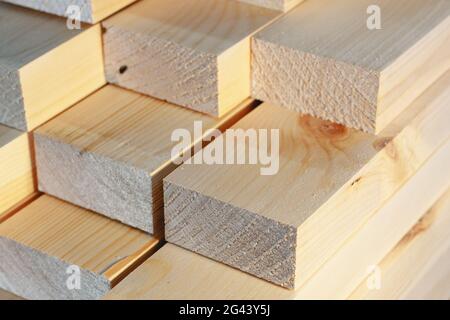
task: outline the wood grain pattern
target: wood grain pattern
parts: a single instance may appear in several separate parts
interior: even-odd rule
[[[10,215],[10,210],[17,204],[35,192],[36,188],[34,176],[34,162],[32,158],[31,147],[31,143],[29,134],[20,132],[17,130],[1,125],[0,126],[0,215],[0,222],[6,217]]]
[[[163,198],[162,178],[176,168],[172,154],[172,148],[179,143],[170,138],[175,129],[186,129],[194,137],[194,121],[202,122],[204,132],[182,152],[187,153],[201,144],[201,139],[207,137],[209,129],[223,129],[231,125],[251,109],[253,102],[249,100],[238,106],[225,116],[217,119],[158,100],[110,85],[100,90],[36,130],[34,134],[38,172],[39,190],[70,202],[103,214],[145,231],[156,234],[162,233],[162,216]]]
[[[348,297],[349,281],[352,286],[350,293],[360,284],[359,289],[349,297],[354,298],[363,298],[367,290],[365,277],[369,266],[378,264],[381,260],[366,261],[367,251],[378,250],[390,241],[379,237],[379,233],[371,238],[364,237],[372,224],[384,220],[384,230],[387,234],[395,232],[401,237],[400,229],[413,226],[413,230],[420,230],[433,237],[436,231],[420,228],[428,219],[427,215],[414,227],[417,222],[417,217],[422,217],[435,201],[440,200],[431,211],[444,217],[449,215],[448,206],[442,206],[443,199],[448,198],[448,194],[438,200],[449,184],[448,174],[444,177],[440,177],[440,171],[448,164],[450,143],[446,143],[446,149],[441,148],[438,154],[432,156],[413,178],[408,181],[354,236],[335,256],[342,258],[346,255],[345,251],[353,250],[352,255],[340,263],[339,268],[330,270],[335,265],[332,261],[326,262],[310,280],[296,290],[288,290],[257,278],[243,272],[171,244],[167,244],[154,255],[140,266],[104,298],[113,300],[118,299],[224,299],[228,300],[250,299],[254,300],[269,299],[344,299]],[[379,264],[382,280],[383,290],[375,293],[378,297],[390,298],[393,292],[406,293],[404,283],[412,284],[418,273],[427,272],[423,264],[412,267],[410,262],[415,260],[416,255],[431,255],[431,251],[425,249],[426,245],[422,245],[419,249],[401,245],[406,240],[402,240],[389,256],[398,251],[399,246],[403,246],[402,253],[411,259],[405,264],[406,258],[392,260],[389,267],[384,261]],[[434,289],[432,283],[427,284],[434,290],[425,290],[421,292],[423,298],[434,298],[448,287],[448,279],[439,291]],[[435,253],[445,251],[445,245],[440,246],[439,241],[435,241],[432,247]],[[395,269],[398,275],[404,273],[405,277],[398,279],[391,277],[389,269]],[[440,225],[434,221],[435,226],[445,231],[449,224]],[[446,274],[444,266],[434,279]],[[428,190],[423,194],[423,185],[430,185],[432,190]],[[335,279],[342,283],[342,287],[334,287]],[[351,271],[356,271],[359,275],[355,278]],[[357,277],[360,282],[354,283]],[[417,291],[418,286],[414,285]]]
[[[67,14],[69,6],[78,6],[80,9],[80,21],[90,23],[96,23],[111,15],[137,0],[57,0],[3,0],[3,1],[40,11],[60,16],[67,17]]]
[[[369,290],[365,280],[349,298],[353,299],[441,299],[448,300],[450,296],[450,235],[448,231],[450,227],[450,191],[448,191],[439,201],[416,225],[402,240],[396,247],[379,265],[382,271],[381,286],[378,290]]]
[[[346,0],[342,1],[319,0],[305,2],[254,36],[252,47],[252,93],[255,98],[294,110],[336,122],[371,133],[379,133],[431,84],[450,68],[450,2],[446,0],[402,0],[398,1],[382,0]],[[366,24],[367,8],[371,5],[380,6],[382,30],[369,30]]]
[[[250,36],[282,13],[234,1],[224,0],[186,0],[182,1],[172,0],[145,0],[137,3],[102,23],[106,31],[104,37],[106,76],[108,82],[205,113],[216,116],[221,116],[250,96]]]
[[[0,123],[25,131],[32,130],[97,89],[105,83],[103,65],[101,34],[100,26],[85,27],[81,30],[68,30],[64,19],[50,16],[4,3],[0,3],[0,69]]]
[[[233,128],[280,129],[280,171],[274,176],[260,176],[259,165],[184,165],[164,179],[165,223],[167,240],[270,281],[289,288],[297,287],[310,277],[345,241],[369,217],[401,186],[450,135],[447,119],[450,96],[450,71],[408,108],[409,117],[402,115],[392,129],[385,132],[386,136],[373,136],[332,123],[297,114],[286,109],[264,104],[236,124]],[[213,142],[201,152],[208,153],[214,146]],[[415,119],[411,122],[403,122],[411,117]]]
[[[1,224],[0,225],[0,244],[2,255],[0,262],[0,287],[6,290],[28,299],[96,299],[103,295],[137,265],[142,259],[146,259],[158,246],[159,240],[142,232],[104,217],[48,196],[44,195]],[[67,283],[71,274],[67,271],[72,265],[79,269],[81,288],[71,290]]]
[[[292,9],[293,8],[304,1],[305,0],[240,0],[238,1],[244,2],[255,5],[265,7],[271,9],[283,11],[285,12]]]

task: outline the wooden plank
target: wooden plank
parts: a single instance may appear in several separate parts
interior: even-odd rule
[[[253,40],[252,91],[255,98],[294,110],[336,122],[371,133],[379,133],[417,97],[450,67],[450,2],[446,0],[347,0],[341,1],[317,0],[305,2],[256,35]],[[372,17],[367,14],[368,7],[377,5],[381,11],[381,30],[372,30],[367,27],[366,20]]]
[[[293,8],[297,5],[304,1],[305,0],[239,0],[239,1],[264,7],[271,9],[283,11],[285,12],[292,9]]]
[[[84,27],[80,30],[68,30],[64,19],[17,7],[4,3],[0,3],[0,27],[2,31],[0,35],[0,123],[26,131],[31,130],[48,120],[100,87],[105,83],[104,75],[100,26]]]
[[[221,118],[217,119],[183,108],[110,85],[105,87],[41,127],[34,132],[39,186],[39,190],[70,202],[103,214],[145,231],[155,234],[162,233],[163,215],[163,195],[162,179],[178,166],[173,162],[177,159],[171,150],[180,142],[171,138],[175,129],[185,129],[195,139],[185,146],[183,152],[189,155],[194,146],[197,151],[202,140],[209,136],[207,130],[227,128],[250,110],[254,103],[249,99]],[[196,133],[193,126],[196,121],[201,122],[204,132]]]
[[[377,290],[370,290],[365,280],[349,298],[357,299],[450,299],[450,235],[448,231],[450,227],[450,190],[441,199],[416,225],[402,240],[390,254],[378,266],[382,270],[380,286]]]
[[[399,188],[450,135],[450,129],[446,123],[450,98],[450,71],[409,107],[403,117],[381,136],[375,136],[307,116],[298,115],[286,109],[265,104],[258,108],[232,127],[242,129],[279,129],[279,171],[273,176],[264,176],[259,172],[263,165],[210,165],[204,164],[184,165],[164,179],[165,223],[166,238],[169,242],[179,245],[288,288],[298,287],[316,271],[345,241],[369,217]],[[214,148],[221,148],[220,143],[229,139],[226,134],[223,139],[217,140],[204,149],[200,155],[211,153]],[[418,115],[412,122],[407,119]],[[248,139],[242,144],[248,147]]]
[[[0,289],[0,300],[21,300],[23,299],[19,297],[6,291]]]
[[[29,134],[21,132],[15,129],[0,125],[0,215],[0,222],[6,217],[10,215],[10,210],[17,204],[34,193],[36,190],[34,175],[34,162],[32,158],[30,138]]]
[[[106,75],[108,82],[208,114],[216,116],[221,116],[250,96],[250,36],[280,15],[279,12],[235,1],[225,0],[143,0],[102,23],[106,31],[104,36]]]
[[[244,299],[345,299],[361,283],[366,283],[365,279],[369,266],[378,264],[397,243],[392,243],[392,234],[397,234],[401,238],[427,211],[449,186],[449,172],[444,171],[449,159],[450,141],[431,156],[415,175],[411,178],[363,225],[355,233],[304,285],[295,290],[288,290],[192,252],[168,243],[157,253],[139,267],[105,297],[107,299],[229,299],[233,300]],[[380,238],[373,225],[381,222],[384,236]],[[380,273],[384,274],[382,263]],[[384,251],[384,256],[377,256]]]
[[[115,221],[48,196],[44,195],[0,225],[0,244],[2,255],[0,262],[0,287],[13,293],[28,299],[96,299],[103,295],[127,274],[156,250],[159,242],[156,238]],[[76,287],[77,281],[73,276],[79,275],[80,287]]]
[[[67,17],[70,12],[70,6],[78,6],[80,9],[80,15],[79,20],[88,23],[94,23],[98,22],[120,10],[130,4],[137,0],[107,0],[109,1],[102,0],[3,0],[3,1],[40,11],[60,16]]]

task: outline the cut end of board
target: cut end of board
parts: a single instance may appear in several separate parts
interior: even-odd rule
[[[117,282],[136,267],[136,262],[146,258],[154,251],[158,244],[158,240],[142,232],[113,221],[96,214],[45,195],[40,197],[8,219],[0,225],[0,245],[3,257],[0,261],[0,287],[27,299],[98,299],[111,289]]]
[[[279,12],[235,1],[225,0],[186,0],[181,2],[174,0],[143,0],[103,22],[106,77],[108,82],[216,117],[222,116],[250,96],[250,36],[277,17]]]
[[[450,67],[450,3],[445,0],[401,0],[397,1],[375,0],[352,0],[343,2],[323,0],[316,0],[303,3],[254,36],[252,44],[252,96],[257,99],[275,104],[302,113],[306,113],[370,133],[377,134],[383,130]],[[374,6],[380,10],[381,27],[371,27],[370,22],[375,18],[367,13]]]
[[[3,0],[7,2],[39,11],[88,23],[93,24],[100,21],[119,10],[136,1],[137,0],[107,0],[109,1],[101,0]]]
[[[165,237],[168,242],[179,245],[211,258],[232,266],[238,266],[243,271],[290,289],[295,288],[295,246],[297,235],[296,228],[264,217],[243,209],[239,209],[229,204],[178,186],[170,182],[170,177],[165,182],[164,189],[165,205]]]

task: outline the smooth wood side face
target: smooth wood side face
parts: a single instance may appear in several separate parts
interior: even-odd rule
[[[9,210],[14,206],[35,192],[36,188],[34,177],[34,166],[31,151],[30,136],[26,133],[22,133],[16,130],[0,125],[0,196],[0,222],[4,216],[9,215]]]
[[[337,2],[325,0],[305,2],[256,35],[253,40],[252,93],[255,98],[301,112],[307,113],[369,132],[379,132],[441,75],[449,68],[449,52],[448,48],[450,3],[444,0],[411,0],[391,1],[349,0]],[[373,4],[381,9],[381,29],[370,29],[367,23],[373,20]],[[378,122],[378,113],[391,108],[390,115],[386,114]]]
[[[88,29],[81,34],[22,68],[20,73],[27,125],[28,130],[32,130],[87,96],[105,84],[101,38],[101,28],[99,24]]]
[[[142,232],[88,211],[48,196],[44,195],[11,217],[0,225],[0,245],[5,258],[0,261],[0,286],[9,291],[29,299],[88,299],[99,298],[109,290],[118,274],[130,272],[130,266],[135,266],[134,262],[158,244],[158,240]],[[72,276],[77,273],[80,275],[80,290],[74,289],[77,283]],[[109,271],[120,265],[122,270]]]
[[[233,117],[242,117],[250,108],[252,104],[250,100],[240,105],[224,117],[217,119],[123,89],[113,86],[106,86],[38,129],[35,134],[39,189],[60,198],[100,213],[151,233],[162,232],[162,179],[176,167],[171,150],[180,143],[179,138],[172,140],[172,133],[178,129],[189,135],[193,140],[187,142],[179,152],[187,153],[207,135],[206,131],[195,135],[194,126],[195,121],[201,122],[204,130],[227,127],[229,122],[236,121]]]
[[[80,10],[80,16],[79,20],[88,23],[94,23],[98,22],[137,0],[107,0],[109,1],[101,0],[3,0],[6,2],[34,9],[40,11],[60,16],[66,17],[71,11],[69,6],[77,6]]]
[[[382,270],[380,286],[378,290],[370,290],[371,281],[370,276],[352,293],[349,299],[448,299],[450,286],[449,279],[449,263],[450,237],[448,231],[450,227],[450,192],[446,192],[441,198],[398,244],[392,252],[384,258],[378,267]]]
[[[412,123],[402,122],[410,117],[401,117],[393,127],[402,131],[387,130],[388,136],[378,137],[351,130],[339,125],[305,116],[300,116],[288,110],[264,104],[233,127],[245,130],[253,128],[280,129],[280,147],[279,170],[274,176],[261,176],[259,165],[184,165],[165,178],[165,223],[167,240],[281,285],[289,287],[299,286],[314,273],[367,218],[375,212],[397,190],[450,135],[446,116],[450,99],[448,88],[450,77],[446,75],[408,109],[415,119]],[[203,154],[209,154],[220,143],[216,141],[203,150]],[[326,219],[327,227],[322,226]],[[397,136],[390,144],[392,137]]]
[[[0,27],[2,31],[0,38],[0,87],[1,91],[0,112],[0,123],[25,131],[33,129],[78,101],[97,89],[105,83],[103,65],[101,34],[100,25],[88,28],[83,25],[81,30],[69,30],[64,19],[25,9],[4,3],[0,3]]]
[[[232,107],[249,97],[250,50],[248,41],[251,35],[280,15],[278,12],[234,1],[224,0],[187,0],[182,2],[175,0],[143,0],[105,21],[103,25],[106,30],[104,37],[106,76],[108,82],[214,116],[222,116]]]
[[[285,11],[287,11],[291,9],[297,5],[303,2],[305,0],[239,0],[239,1],[264,7],[276,10]]]
[[[398,59],[382,71],[380,81],[380,90],[378,96],[378,103],[376,125],[376,133],[380,132],[412,102],[446,71],[450,69],[450,13],[449,17],[410,48]]]
[[[346,299],[359,284],[364,281],[367,275],[375,270],[371,269],[378,264],[395,246],[401,239],[450,186],[450,172],[445,170],[450,160],[450,141],[448,140],[433,153],[419,169],[384,203],[380,209],[376,210],[342,246],[327,260],[323,264],[306,283],[302,286],[297,298],[330,299]],[[384,235],[380,239],[380,234]]]

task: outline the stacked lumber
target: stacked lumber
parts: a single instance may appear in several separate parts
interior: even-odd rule
[[[450,2],[446,0],[347,0],[343,1],[315,0],[305,2],[256,35],[253,40],[252,94],[255,98],[294,110],[336,122],[371,133],[379,133],[431,84],[450,67]],[[381,9],[381,30],[373,30],[366,25],[367,9],[375,4]]]
[[[96,299],[102,296],[128,273],[155,251],[160,240],[137,230],[49,196],[43,195],[0,225],[0,248],[2,255],[0,262],[0,286],[10,292],[28,299]]]
[[[79,14],[79,20],[88,23],[96,23],[125,7],[137,0],[107,0],[109,1],[101,0],[3,0],[3,1],[40,11],[60,16],[71,17],[71,14]],[[74,11],[70,9],[76,6],[79,11]]]
[[[450,110],[450,4],[449,0],[309,0],[110,0],[36,0],[0,0],[0,299],[6,298],[1,289],[27,299],[403,299],[450,299],[450,169],[450,129],[447,122]]]
[[[225,299],[229,300],[246,299],[259,300],[312,298],[303,294],[302,288],[295,291],[285,289],[261,280],[240,271],[171,244],[167,244],[146,261],[104,298],[113,300],[122,299]],[[381,277],[381,289],[369,290],[366,281],[362,281],[357,290],[349,296],[353,299],[374,298],[388,299],[401,298],[425,298],[446,299],[450,298],[450,284],[448,280],[448,247],[450,243],[448,231],[450,227],[450,191],[447,191],[430,210],[411,230],[408,234],[379,265]],[[341,296],[339,292],[331,298],[337,299]],[[421,275],[418,282],[416,271]],[[322,288],[326,288],[326,283],[322,283]],[[331,273],[330,279],[337,276]],[[437,270],[438,272],[426,272]]]
[[[34,176],[34,166],[32,158],[32,143],[30,139],[30,135],[8,127],[0,125],[0,207],[0,222],[7,218],[15,208],[17,204],[27,200],[30,197],[32,197],[36,190]]]
[[[0,4],[0,123],[12,127],[25,131],[30,131],[56,115],[100,87],[105,83],[103,65],[100,26],[84,27],[79,30],[68,30],[64,19],[59,18],[17,7],[4,3]]]
[[[298,287],[314,274],[319,267],[397,190],[414,174],[427,158],[449,139],[448,117],[450,98],[450,71],[407,109],[400,119],[378,136],[368,134],[304,115],[297,115],[292,111],[265,103],[231,128],[246,130],[250,128],[280,129],[279,153],[279,172],[271,176],[261,175],[259,166],[190,164],[181,166],[164,180],[165,220],[165,234],[168,241],[287,288]],[[217,139],[200,152],[211,153],[210,149],[222,146]],[[411,121],[418,110],[422,111]],[[377,232],[386,232],[381,228]],[[230,139],[225,135],[223,140]]]
[[[106,77],[108,82],[214,116],[221,116],[250,96],[250,36],[279,16],[279,12],[231,0],[142,0],[118,14],[106,20],[102,24],[105,30],[104,41]]]
[[[225,129],[253,107],[253,100],[247,100],[222,117],[218,119],[110,85],[101,89],[36,130],[34,133],[39,190],[88,209],[90,209],[132,226],[156,235],[163,233],[163,190],[162,179],[177,167],[175,163],[178,158],[189,158],[192,152],[198,151],[213,129]],[[171,150],[180,142],[171,138],[176,129],[186,131],[193,139],[175,154]],[[204,128],[200,132],[194,127],[197,121]]]
[[[450,191],[448,191],[411,230],[399,243],[396,247],[380,264],[383,276],[383,285],[377,290],[368,290],[368,286],[360,285],[349,298],[354,299],[450,299],[450,284],[448,280],[450,275],[450,235],[448,231],[450,227]]]

